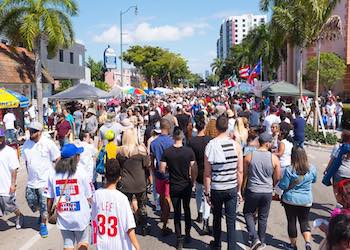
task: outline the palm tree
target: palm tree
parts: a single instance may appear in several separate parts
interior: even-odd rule
[[[74,42],[74,33],[70,17],[77,15],[78,9],[75,0],[4,0],[0,2],[0,33],[3,33],[14,45],[23,44],[28,50],[33,52],[35,57],[35,72],[39,121],[43,122],[43,98],[41,62],[41,51],[42,41],[46,41],[49,56],[53,57],[56,53],[59,47],[67,48]]]
[[[216,75],[220,77],[222,72],[222,70],[224,66],[224,61],[220,58],[215,58],[212,64],[210,65],[213,73]]]

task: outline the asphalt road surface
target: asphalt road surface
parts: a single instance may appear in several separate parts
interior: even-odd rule
[[[36,222],[38,215],[31,212],[25,201],[24,193],[27,175],[23,163],[18,175],[17,188],[17,201],[22,212],[25,216],[23,229],[17,231],[14,226],[14,222],[15,218],[13,214],[0,218],[0,249],[42,250],[51,249],[63,249],[63,241],[60,233],[55,225],[49,225],[49,237],[43,240],[38,233],[39,227]],[[330,150],[310,147],[307,150],[310,162],[316,166],[318,170],[318,178],[317,182],[313,187],[314,201],[310,216],[310,222],[317,218],[325,218],[329,217],[329,212],[335,207],[335,200],[331,188],[323,186],[321,183],[322,174],[329,159]],[[287,229],[287,222],[283,208],[279,202],[273,201],[272,204],[268,221],[267,236],[267,249],[283,249],[283,245],[288,242]],[[176,242],[176,237],[173,235],[166,237],[162,237],[160,231],[161,224],[159,220],[159,215],[155,214],[149,206],[148,210],[151,226],[151,230],[150,234],[144,237],[139,234],[138,237],[142,249],[174,249]],[[210,249],[207,245],[213,237],[200,235],[201,225],[193,221],[193,227],[191,233],[193,238],[193,242],[184,248],[191,249]],[[247,233],[242,212],[242,203],[239,208],[239,213],[237,219],[237,231],[238,245],[237,249],[249,249],[247,246]],[[313,249],[318,249],[318,245],[325,236],[317,229],[312,229],[312,241]],[[192,219],[195,220],[197,213],[195,203],[195,199],[191,199],[191,203]],[[223,222],[222,235],[224,243],[222,249],[227,249],[226,238],[225,220]],[[303,249],[304,244],[299,232],[298,246]],[[173,220],[170,220],[169,226],[173,229]]]

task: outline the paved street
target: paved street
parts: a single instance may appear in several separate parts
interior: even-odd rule
[[[18,188],[17,193],[18,203],[25,217],[24,228],[18,232],[14,227],[14,219],[13,215],[0,219],[0,228],[2,241],[0,241],[0,249],[46,249],[63,249],[62,239],[60,233],[55,226],[49,225],[49,237],[46,239],[41,239],[38,232],[38,226],[36,223],[37,214],[33,214],[29,209],[25,201],[24,191],[26,180],[26,171],[23,165],[18,174]],[[311,213],[311,220],[321,217],[326,217],[329,213],[330,209],[335,206],[335,201],[333,197],[331,188],[327,188],[321,184],[321,179],[322,173],[329,159],[329,152],[323,149],[313,148],[307,148],[310,162],[318,167],[318,173],[319,177],[317,182],[314,186],[314,204]],[[268,234],[267,249],[280,249],[288,239],[286,226],[287,224],[284,212],[279,202],[273,202],[269,219],[267,233]],[[160,228],[159,217],[152,212],[149,207],[148,211],[150,215],[150,222],[152,225],[152,230],[150,235],[145,237],[137,236],[143,249],[173,249],[175,245],[175,236],[172,236],[164,238],[160,236]],[[194,222],[193,226],[192,235],[194,239],[191,245],[186,248],[191,249],[207,249],[206,244],[213,238],[206,236],[200,236],[198,232],[200,232],[200,225]],[[241,212],[238,217],[237,226],[237,233],[240,249],[247,249],[246,244],[247,234]],[[312,232],[313,238],[313,247],[316,248],[324,236],[318,229]],[[192,212],[192,219],[196,217],[195,201],[193,198],[191,202]],[[303,242],[299,238],[299,247],[303,246]],[[223,237],[225,240],[225,228],[223,228]],[[173,222],[171,219],[170,225],[173,229]],[[223,244],[223,250],[227,246]],[[241,205],[239,211],[243,210]]]

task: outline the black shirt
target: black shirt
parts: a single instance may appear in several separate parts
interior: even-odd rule
[[[167,163],[169,175],[170,185],[170,194],[176,194],[180,193],[191,185],[190,170],[190,162],[195,161],[195,156],[193,151],[191,148],[184,146],[180,147],[176,147],[172,146],[164,151],[163,156],[161,161]]]
[[[196,180],[199,184],[203,184],[204,166],[204,161],[205,149],[207,145],[211,139],[211,137],[207,136],[197,136],[193,138],[192,139],[189,145],[192,149],[194,152],[197,164],[198,170],[198,175]]]
[[[184,133],[186,130],[186,128],[190,118],[190,116],[186,114],[182,113],[177,115],[176,116],[176,117],[178,121],[179,126],[183,131]]]

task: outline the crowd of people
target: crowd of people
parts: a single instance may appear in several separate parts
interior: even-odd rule
[[[199,90],[194,92],[161,96],[127,98],[116,106],[82,104],[45,106],[44,118],[45,124],[37,122],[34,114],[26,113],[25,127],[29,135],[22,147],[21,154],[26,165],[28,177],[25,195],[28,205],[33,212],[39,211],[40,236],[48,237],[47,222],[56,223],[63,236],[64,249],[86,249],[91,242],[99,249],[142,249],[135,232],[146,235],[152,230],[147,213],[149,200],[153,210],[160,212],[161,231],[163,238],[174,234],[168,225],[171,208],[173,213],[177,250],[191,243],[192,212],[196,212],[196,222],[202,224],[200,233],[214,236],[209,246],[213,249],[222,249],[222,218],[224,213],[226,221],[227,241],[228,249],[237,249],[236,234],[236,218],[238,203],[244,202],[243,212],[249,236],[249,245],[253,250],[266,248],[266,234],[271,202],[278,199],[283,205],[288,223],[287,230],[290,241],[285,245],[285,249],[297,249],[297,223],[299,223],[306,250],[311,249],[311,230],[308,217],[313,203],[312,186],[317,180],[316,166],[311,165],[304,148],[306,120],[302,111],[294,104],[275,98],[231,95],[224,91]],[[335,148],[324,176],[331,176],[338,209],[329,222],[323,222],[322,226],[327,236],[323,249],[349,249],[350,237],[350,148],[342,145],[350,145],[350,131],[342,130],[342,144]],[[16,229],[22,228],[24,217],[16,202],[16,174],[20,165],[16,151],[6,145],[6,137],[13,137],[15,118],[7,114],[4,128],[0,128],[0,166],[2,173],[0,180],[0,216],[12,212],[16,214]],[[190,210],[191,192],[195,192],[196,211]],[[185,233],[181,229],[181,207],[184,211]],[[340,116],[339,109],[327,108],[329,113]],[[329,106],[334,106],[334,98],[329,96]],[[328,124],[336,127],[332,115]]]

